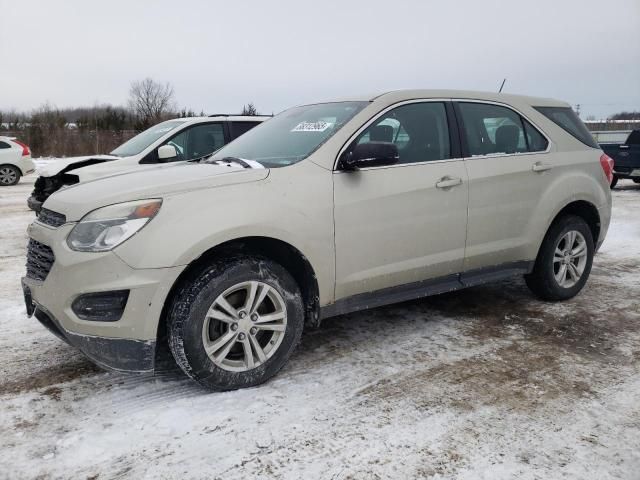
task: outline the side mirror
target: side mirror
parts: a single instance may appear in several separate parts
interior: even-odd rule
[[[354,170],[362,168],[391,165],[396,164],[399,160],[399,153],[396,145],[389,142],[369,142],[356,145],[354,149],[350,152],[345,152],[342,157],[339,164],[339,168],[343,170]]]
[[[159,161],[161,162],[165,162],[177,157],[177,151],[174,145],[163,145],[158,148],[157,152]]]

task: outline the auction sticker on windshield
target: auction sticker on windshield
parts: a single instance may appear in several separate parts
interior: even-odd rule
[[[321,121],[315,122],[302,122],[292,129],[291,132],[322,132],[330,128],[333,124],[329,122]]]

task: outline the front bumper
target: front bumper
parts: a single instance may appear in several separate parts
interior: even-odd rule
[[[113,252],[93,253],[71,251],[66,244],[66,237],[75,224],[66,224],[58,228],[50,228],[35,221],[29,228],[29,237],[53,249],[55,260],[45,280],[23,277],[23,286],[28,311],[32,311],[41,323],[58,336],[79,349],[101,367],[122,371],[152,371],[154,367],[154,357],[158,325],[166,297],[183,267],[148,269],[133,269]],[[84,320],[76,315],[72,308],[73,302],[78,296],[89,293],[114,291],[115,290],[129,290],[129,296],[121,318],[115,322]]]
[[[155,363],[155,340],[148,341],[99,337],[87,335],[80,335],[64,330],[58,321],[41,307],[32,306],[35,310],[34,314],[37,320],[53,334],[69,344],[77,348],[96,364],[108,370],[131,372],[153,372]],[[30,307],[27,303],[28,311]]]

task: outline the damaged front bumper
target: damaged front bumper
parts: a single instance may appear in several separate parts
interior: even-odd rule
[[[66,237],[75,224],[68,223],[56,228],[42,224],[36,220],[29,228],[30,246],[28,250],[28,262],[27,275],[22,280],[25,302],[29,316],[33,315],[50,331],[68,343],[76,347],[97,364],[107,369],[130,372],[153,372],[158,327],[166,298],[184,266],[161,268],[136,269],[124,262],[114,251],[94,253],[73,251],[66,245]],[[115,301],[108,300],[121,292],[127,292]]]
[[[101,367],[110,370],[125,372],[153,372],[155,361],[155,352],[156,342],[152,340],[137,340],[117,338],[109,338],[87,335],[75,334],[64,329],[56,319],[41,307],[29,303],[28,294],[25,293],[25,301],[27,305],[27,312],[31,311],[38,321],[52,333],[60,339],[77,348],[92,361]],[[22,287],[28,289],[27,285]]]
[[[37,213],[39,213],[42,207],[43,202],[38,200],[32,195],[27,199],[27,207]]]

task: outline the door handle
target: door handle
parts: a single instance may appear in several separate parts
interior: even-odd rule
[[[440,179],[435,185],[437,188],[444,189],[453,187],[462,184],[462,179],[457,177],[455,178],[447,176],[445,176]]]
[[[535,163],[534,163],[532,167],[532,171],[537,172],[543,172],[549,170],[553,168],[553,165],[549,164],[546,164],[539,162]]]

